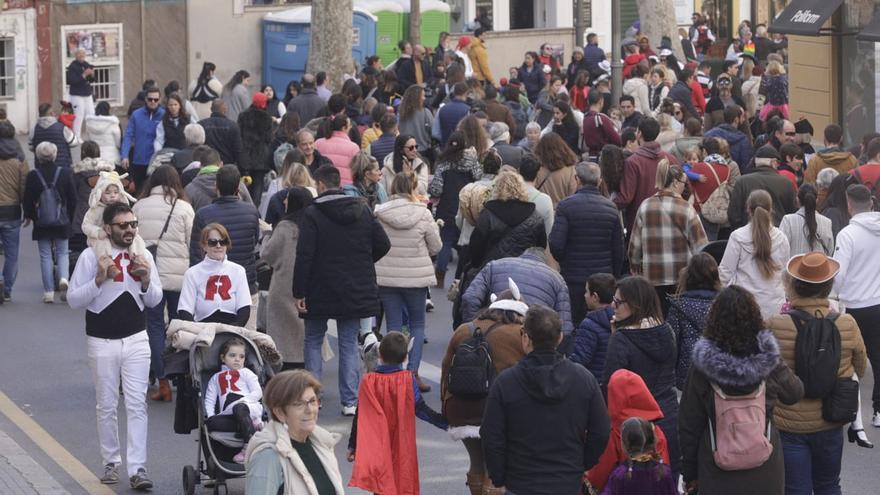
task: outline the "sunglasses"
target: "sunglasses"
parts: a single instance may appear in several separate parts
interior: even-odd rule
[[[226,246],[230,243],[228,239],[212,239],[208,238],[206,242],[208,246],[213,247],[222,246]]]
[[[132,229],[136,229],[138,226],[139,222],[136,220],[132,221],[111,223],[111,225],[116,226],[121,229],[123,230]]]
[[[416,150],[417,146],[418,145],[412,145],[410,146],[405,146],[404,150],[405,149],[410,151],[415,150]]]
[[[158,98],[146,98],[146,101],[151,102],[157,102],[161,100]]]

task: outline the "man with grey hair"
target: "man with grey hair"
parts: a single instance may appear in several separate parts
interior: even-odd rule
[[[558,204],[553,228],[548,239],[550,251],[561,267],[561,273],[567,284],[571,301],[573,324],[578,325],[586,314],[585,286],[588,278],[595,273],[609,273],[616,277],[623,275],[624,246],[622,224],[615,204],[601,193],[599,187],[601,183],[601,169],[595,162],[581,162],[575,167],[579,189],[571,196],[564,199]]]
[[[829,167],[819,171],[816,181],[817,191],[817,209],[820,211],[824,210],[824,204],[828,194],[829,189],[833,180],[839,175],[838,171]]]
[[[296,112],[300,117],[300,122],[304,125],[317,117],[325,116],[327,113],[327,102],[319,96],[317,89],[317,83],[314,75],[307,73],[302,77],[302,91],[288,103],[287,112]]]
[[[533,121],[527,124],[525,128],[525,137],[516,145],[526,150],[533,152],[541,136],[541,125]]]
[[[212,101],[210,117],[202,119],[198,123],[204,130],[205,138],[204,143],[218,152],[224,164],[239,164],[242,150],[241,135],[238,124],[227,117],[228,109],[226,102],[220,97]]]
[[[533,247],[527,249],[521,256],[503,258],[489,262],[480,271],[471,283],[462,297],[461,308],[463,321],[472,321],[481,309],[490,305],[490,294],[499,294],[509,287],[509,280],[513,280],[519,288],[523,301],[529,304],[539,303],[554,309],[558,313],[562,323],[563,334],[569,335],[574,327],[571,319],[569,295],[564,279],[554,270],[547,265],[547,257],[543,248]]]
[[[840,231],[837,237],[834,258],[840,265],[834,284],[840,301],[846,308],[846,312],[854,317],[859,327],[873,372],[874,383],[872,394],[873,413],[872,420],[873,426],[880,427],[880,281],[876,278],[880,270],[880,259],[876,254],[877,246],[880,246],[880,212],[873,211],[874,203],[871,190],[863,184],[852,184],[846,190],[848,212],[852,216],[849,224]]]
[[[69,87],[70,102],[73,107],[75,115],[75,119],[73,123],[73,131],[77,138],[81,138],[81,133],[82,125],[86,117],[95,115],[95,108],[91,83],[94,79],[95,68],[86,61],[87,51],[81,48],[76,51],[75,60],[70,63],[66,70],[66,82]]]
[[[199,123],[190,123],[184,129],[184,135],[186,142],[186,147],[174,153],[171,160],[172,165],[181,173],[192,161],[193,152],[197,146],[205,144],[206,137],[204,128]]]
[[[493,148],[498,152],[502,159],[502,164],[519,169],[524,155],[525,155],[525,150],[519,147],[510,144],[510,136],[509,127],[506,123],[500,122],[490,122],[488,127],[490,139],[493,141]]]

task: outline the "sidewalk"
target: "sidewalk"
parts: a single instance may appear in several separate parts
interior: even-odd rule
[[[66,495],[70,493],[63,489],[57,481],[20,446],[4,432],[0,430],[0,493],[11,495]]]

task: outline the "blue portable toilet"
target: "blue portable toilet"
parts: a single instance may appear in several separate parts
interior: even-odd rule
[[[291,80],[300,80],[305,73],[309,54],[311,22],[311,6],[303,6],[279,12],[268,13],[263,20],[263,63],[262,82],[274,86],[278,92],[283,92]],[[355,7],[353,14],[353,39],[352,54],[355,62],[362,62],[367,56],[376,52],[376,28],[377,18],[364,10]]]

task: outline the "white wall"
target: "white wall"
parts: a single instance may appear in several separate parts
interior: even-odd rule
[[[36,31],[36,15],[34,9],[6,11],[0,15],[0,36],[14,38],[15,57],[14,64],[15,75],[14,82],[14,99],[0,99],[0,103],[6,106],[8,118],[13,124],[19,133],[27,133],[35,123],[37,114],[38,78]]]

